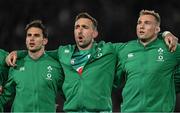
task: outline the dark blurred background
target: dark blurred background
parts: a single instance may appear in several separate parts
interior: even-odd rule
[[[20,49],[26,49],[25,44],[25,39],[24,28],[26,24],[35,19],[41,19],[45,24],[48,28],[49,32],[49,42],[47,46],[47,50],[57,49],[59,45],[63,45],[71,43],[74,43],[73,33],[74,21],[76,15],[81,12],[87,12],[98,20],[99,26],[98,28],[99,32],[99,36],[97,40],[102,40],[114,42],[125,42],[136,38],[136,31],[135,33],[136,24],[139,12],[141,9],[145,9],[154,10],[159,13],[162,19],[161,27],[161,31],[169,30],[178,37],[180,37],[180,0],[167,0],[169,1],[161,0],[0,0],[0,48],[10,52],[10,51]],[[113,111],[119,111],[120,104],[121,100],[121,88],[117,91],[113,91],[112,98],[113,96]],[[59,104],[58,111],[62,111],[62,104],[63,100],[59,97],[58,102]],[[180,96],[178,96],[178,100],[177,104],[176,111],[180,111]],[[9,109],[9,107],[6,108]]]

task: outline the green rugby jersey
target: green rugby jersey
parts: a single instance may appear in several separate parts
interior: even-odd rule
[[[73,64],[72,60],[76,47],[75,45],[60,46],[58,50],[58,58],[62,66],[65,76],[64,82],[63,85],[63,91],[66,99],[64,105],[64,111],[68,112],[69,111],[101,111],[112,111],[112,103],[111,96],[113,83],[117,69],[116,70],[117,58],[117,51],[120,50],[123,45],[123,44],[119,43],[119,44],[106,43],[102,41],[98,43],[95,42],[92,47],[90,51],[90,57],[86,64],[84,66],[82,73],[80,74],[73,68]]]
[[[112,111],[112,101],[111,96],[113,84],[114,80],[118,80],[119,76],[115,76],[117,72],[120,73],[119,69],[117,70],[118,59],[117,58],[117,53],[123,48],[125,44],[121,43],[111,44],[113,43],[105,43],[104,41],[100,41],[99,43],[94,42],[93,47],[89,50],[88,54],[84,54],[83,52],[82,56],[76,51],[77,49],[76,45],[74,45],[60,46],[58,50],[50,51],[48,53],[50,56],[60,61],[60,63],[62,66],[64,74],[63,92],[65,96],[65,101],[64,106],[63,108],[65,112],[82,111],[87,111],[91,112],[92,111]],[[18,51],[18,58],[20,58],[24,57],[27,53],[27,51]],[[83,64],[83,70],[79,71],[78,72],[76,67],[80,65],[77,63]],[[82,57],[82,62],[74,62],[74,58],[78,58]],[[84,58],[88,56],[88,59]]]
[[[8,81],[4,88],[4,91],[2,95],[0,95],[0,105],[1,107],[8,101],[14,98],[12,109],[13,112],[55,112],[56,110],[56,98],[57,92],[61,90],[62,83],[63,81],[63,77],[61,71],[61,67],[58,61],[55,60],[46,54],[43,54],[40,58],[35,60],[33,59],[28,55],[25,57],[17,61],[17,66],[13,68],[13,67],[10,68]]]
[[[123,100],[122,104],[121,105],[121,111],[124,112],[154,112],[152,111],[161,112],[170,112],[174,110],[175,104],[175,95],[174,76],[173,76],[175,68],[180,62],[180,47],[178,44],[176,51],[172,53],[170,52],[164,42],[161,38],[158,38],[152,42],[145,47],[137,40],[128,42],[126,46],[119,53],[120,61],[122,65],[121,66],[121,67],[126,75],[125,76],[126,81],[122,92]]]
[[[4,84],[8,77],[8,69],[9,69],[6,64],[5,59],[8,53],[9,52],[3,51],[5,50],[0,49],[0,85],[4,85]]]
[[[178,65],[175,72],[174,76],[176,89],[176,93],[180,93],[180,65]]]
[[[6,81],[7,81],[8,75],[8,70],[9,68],[6,64],[5,59],[8,53],[9,52],[3,51],[5,50],[0,49],[0,86],[3,86],[3,88]],[[3,108],[1,108],[0,111],[3,111]]]

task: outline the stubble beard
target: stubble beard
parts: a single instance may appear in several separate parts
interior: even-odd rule
[[[41,47],[38,48],[30,50],[29,48],[29,50],[30,52],[35,53],[41,50],[43,48]]]
[[[79,42],[78,46],[83,49],[87,48],[92,42],[92,40],[88,42],[86,43],[87,42],[83,42],[83,44],[80,44]]]

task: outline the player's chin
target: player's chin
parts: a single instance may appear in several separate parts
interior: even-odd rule
[[[33,47],[31,47],[27,49],[31,52],[33,52],[37,51],[37,49]]]
[[[144,40],[146,38],[144,36],[140,35],[138,37],[140,40]]]
[[[78,42],[79,47],[80,46],[84,46],[84,43],[82,42]]]

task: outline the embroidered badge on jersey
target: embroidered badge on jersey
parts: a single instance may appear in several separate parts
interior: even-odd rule
[[[157,61],[163,62],[164,61],[164,57],[163,56],[164,50],[161,48],[160,48],[156,51],[158,51],[158,56]]]
[[[52,80],[52,72],[53,68],[50,66],[48,66],[47,69],[46,79],[48,80]]]
[[[100,58],[103,54],[102,53],[102,49],[98,47],[97,49],[97,53],[96,58]]]

